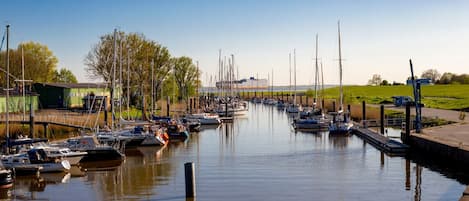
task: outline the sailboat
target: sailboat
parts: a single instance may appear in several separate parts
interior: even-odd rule
[[[296,103],[296,51],[294,48],[294,85],[293,104],[290,104],[286,109],[287,113],[298,113],[300,110],[300,105],[299,107]],[[291,56],[290,58],[290,67],[291,65]]]
[[[318,66],[318,35],[316,35],[316,45],[315,68],[315,97],[313,103],[313,107],[310,109],[306,110],[306,109],[300,112],[300,117],[293,120],[292,124],[295,130],[310,129],[316,129],[327,128],[328,124],[326,120],[322,114],[322,111],[318,108],[316,106],[318,86],[319,75]]]
[[[340,21],[338,21],[338,25],[339,57],[339,67],[340,83],[339,88],[340,94],[339,111],[336,113],[331,113],[334,117],[333,116],[333,120],[329,126],[329,133],[332,134],[346,134],[350,133],[350,131],[353,125],[348,119],[347,114],[348,116],[349,112],[344,112],[343,109],[343,96],[342,75],[342,65],[341,44],[340,23]]]

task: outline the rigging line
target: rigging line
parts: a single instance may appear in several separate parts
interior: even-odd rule
[[[2,39],[0,46],[0,52],[1,52],[4,42],[6,34],[6,31],[5,31],[3,36]]]

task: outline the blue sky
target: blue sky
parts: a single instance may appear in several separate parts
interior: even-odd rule
[[[314,36],[319,33],[319,56],[324,66],[324,79],[327,84],[337,84],[339,80],[338,71],[338,62],[337,21],[341,20],[344,84],[366,84],[373,74],[378,74],[389,81],[403,82],[410,74],[408,59],[412,57],[417,75],[428,68],[435,68],[441,72],[467,73],[469,65],[466,59],[469,52],[469,1],[343,1],[263,1],[155,1],[105,1],[49,1],[19,0],[2,3],[0,14],[0,30],[3,34],[6,23],[11,24],[11,46],[15,48],[20,41],[36,41],[48,46],[59,59],[59,68],[65,67],[69,69],[83,82],[94,82],[87,78],[83,59],[102,34],[111,33],[115,27],[126,32],[139,32],[167,47],[173,56],[188,56],[198,61],[203,72],[202,80],[206,85],[210,75],[216,75],[218,59],[218,50],[222,48],[222,54],[228,56],[234,53],[241,77],[256,76],[267,78],[267,74],[274,70],[274,85],[289,85],[288,54],[296,48],[297,56],[297,84],[313,84],[313,74]]]

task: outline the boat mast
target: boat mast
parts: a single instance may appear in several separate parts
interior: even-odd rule
[[[23,106],[23,121],[25,121],[25,112],[26,108],[25,97],[25,87],[24,70],[24,47],[22,43],[21,47],[22,61],[21,60],[22,64],[22,90]]]
[[[289,53],[289,96],[291,97],[292,90],[291,81],[292,76],[291,75],[291,53]]]
[[[313,109],[314,107],[315,109],[318,96],[318,78],[319,74],[318,69],[318,34],[316,34],[316,44],[315,61],[315,91],[315,95],[313,103]]]
[[[199,61],[196,61],[197,74],[196,78],[197,76],[196,81],[196,98],[198,98],[194,101],[196,101],[200,100],[199,91]],[[197,105],[196,112],[196,113],[200,113],[198,111],[200,106],[198,105],[200,104],[195,104]]]
[[[340,21],[338,21],[338,36],[339,54],[339,67],[340,83],[339,87],[340,93],[340,98],[339,111],[343,110],[343,94],[342,77],[342,63],[341,46],[341,42],[340,25]]]
[[[294,98],[293,102],[294,100],[294,104],[296,107],[296,49],[294,49]]]
[[[155,92],[154,85],[154,59],[152,59],[151,66],[151,114],[153,114],[154,110],[154,96]]]
[[[323,68],[323,64],[321,61],[321,98],[323,101],[324,97],[324,77]],[[322,101],[320,101],[320,106],[321,110],[323,109],[324,105],[322,105]]]
[[[130,57],[131,49],[129,49],[127,56],[127,119],[130,120]]]
[[[111,131],[113,131],[114,127],[114,95],[115,85],[116,67],[116,63],[117,57],[116,59],[117,51],[117,46],[116,42],[117,34],[117,29],[114,29],[113,48],[113,55],[112,70],[111,87],[112,87],[110,96],[111,102]]]
[[[123,48],[122,39],[120,39],[120,43],[119,48],[120,48],[119,52],[119,120],[122,119],[122,94],[123,90],[122,83],[122,50]]]
[[[273,94],[274,86],[273,82],[274,76],[274,71],[272,67],[272,74],[271,89],[271,97],[273,100]]]
[[[9,68],[9,29],[10,25],[6,25],[6,33],[7,37],[6,46],[6,64],[7,72],[6,76],[7,78],[6,99],[6,144],[8,152],[9,152],[9,89],[9,75],[10,77]]]

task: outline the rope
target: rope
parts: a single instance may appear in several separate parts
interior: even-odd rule
[[[0,47],[0,52],[1,52],[4,42],[6,34],[6,30],[5,29],[4,35],[3,35]]]

